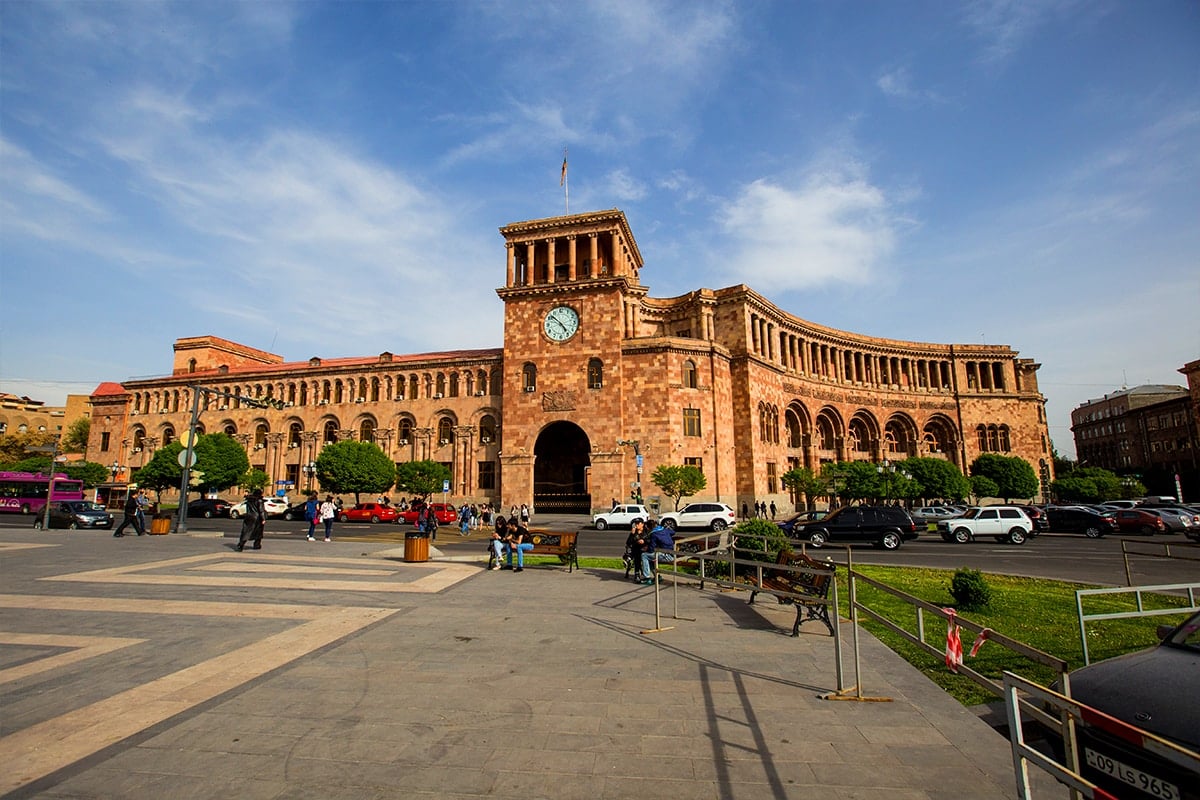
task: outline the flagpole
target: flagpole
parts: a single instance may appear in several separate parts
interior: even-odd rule
[[[569,216],[569,186],[568,163],[568,150],[564,146],[564,154],[561,172],[560,185],[564,187],[565,213]]]

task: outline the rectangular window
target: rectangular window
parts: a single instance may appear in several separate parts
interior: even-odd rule
[[[767,491],[769,494],[773,494],[777,492],[777,483],[776,464],[772,462],[768,462],[766,465],[767,473]]]
[[[101,443],[100,448],[102,452],[106,452],[109,450],[110,440],[110,432],[104,431],[101,435]]]
[[[478,476],[477,485],[480,490],[495,490],[495,463],[491,461],[482,461],[478,463]]]
[[[694,457],[684,457],[684,466],[693,466],[703,472],[703,462],[702,458]]]
[[[697,437],[701,436],[701,429],[700,410],[693,408],[685,408],[683,411],[683,435]]]

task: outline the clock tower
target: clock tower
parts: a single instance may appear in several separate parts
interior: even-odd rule
[[[506,282],[497,292],[505,304],[503,375],[504,415],[501,436],[501,509],[527,502],[545,512],[585,513],[638,490],[625,476],[636,474],[632,454],[616,444],[626,436],[627,388],[621,372],[624,343],[636,336],[640,305],[647,291],[639,281],[642,259],[623,212],[610,210],[514,223],[501,228],[507,251]]]

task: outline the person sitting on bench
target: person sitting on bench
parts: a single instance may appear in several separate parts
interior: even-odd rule
[[[517,565],[513,571],[518,572],[523,571],[523,563],[524,553],[534,549],[534,543],[525,541],[529,536],[529,531],[527,523],[524,519],[517,521],[510,519],[509,528],[509,537],[506,544],[507,560],[506,568],[512,568],[512,555],[515,550],[517,557]]]
[[[641,576],[640,583],[647,584],[653,583],[653,576],[652,572],[656,553],[658,563],[674,563],[674,543],[672,534],[670,530],[656,524],[650,534],[646,539],[646,548],[641,557]],[[653,525],[653,520],[647,520],[647,526]]]

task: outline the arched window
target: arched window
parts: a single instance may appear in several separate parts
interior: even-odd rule
[[[370,399],[372,402],[376,402],[380,400],[380,382],[378,377],[373,377],[371,383],[371,390]]]
[[[588,363],[587,372],[587,384],[589,389],[600,389],[603,385],[603,362],[597,358],[591,358]]]
[[[447,417],[441,417],[438,423],[438,445],[444,445],[452,443],[454,439],[453,425],[451,419]]]
[[[265,448],[267,434],[269,429],[265,423],[261,423],[256,426],[255,430],[254,443],[255,449],[261,449]]]
[[[455,372],[450,374],[449,381],[449,397],[459,397],[459,384],[460,378],[459,373]]]
[[[494,416],[488,415],[481,419],[479,425],[480,443],[485,445],[497,443],[497,436]]]
[[[141,450],[144,445],[145,434],[144,430],[140,428],[135,428],[133,435],[133,446],[135,450]],[[23,429],[21,432],[25,432]]]
[[[195,373],[197,366],[197,360],[194,358],[188,360],[188,373]]]
[[[367,395],[367,382],[365,377],[360,377],[358,383],[357,398],[366,400]]]
[[[362,421],[360,425],[359,440],[363,442],[375,442],[375,423],[371,420],[367,419]]]
[[[1006,425],[1001,425],[999,428],[999,439],[998,443],[1001,452],[1011,452],[1010,433],[1010,428]]]
[[[696,365],[692,360],[688,359],[683,362],[682,371],[682,384],[684,388],[697,388],[697,380]]]
[[[161,439],[162,437],[162,445],[165,446],[171,444],[175,439],[175,430],[169,426],[163,429]]]
[[[333,420],[327,420],[323,426],[323,435],[322,440],[326,443],[333,443],[338,441],[338,423]]]
[[[446,393],[446,377],[444,373],[439,372],[436,377],[436,382],[435,397],[440,398],[444,397]]]
[[[412,435],[413,424],[410,419],[405,418],[400,420],[398,427],[398,444],[402,446],[409,446],[413,441],[413,433]]]
[[[418,375],[412,374],[409,378],[409,390],[407,395],[408,399],[416,399],[419,395],[419,384]]]
[[[294,422],[289,425],[288,443],[290,447],[299,447],[301,443],[302,424],[298,422]]]
[[[344,391],[342,380],[336,380],[334,383],[334,390],[333,403],[338,404],[343,403]]]
[[[237,428],[235,424],[229,423],[224,426],[223,432],[227,435],[231,437],[236,436],[237,432]]]
[[[523,365],[522,372],[522,384],[524,392],[532,392],[536,391],[537,383],[537,370],[536,365],[531,362],[527,362]]]

